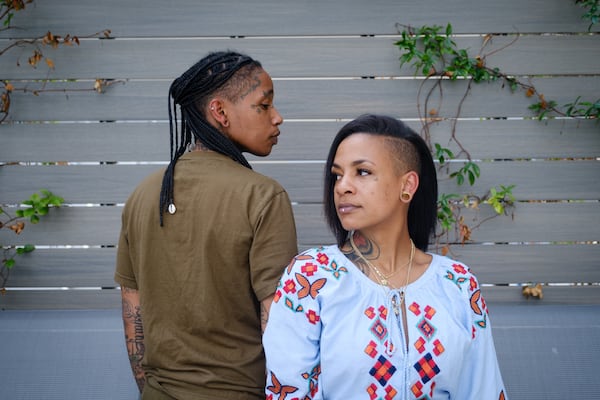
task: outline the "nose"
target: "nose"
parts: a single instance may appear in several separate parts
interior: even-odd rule
[[[277,109],[273,106],[272,111],[273,109],[274,114],[272,120],[274,125],[278,126],[278,125],[282,124],[284,120],[283,118]]]
[[[341,195],[350,193],[354,193],[355,189],[355,187],[350,177],[341,175],[338,175],[337,179],[335,183],[335,188],[334,186],[335,192],[339,195]]]

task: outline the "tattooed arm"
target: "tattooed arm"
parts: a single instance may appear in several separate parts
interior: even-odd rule
[[[142,367],[142,360],[145,352],[144,339],[144,334],[141,316],[141,311],[139,294],[138,290],[122,287],[121,293],[122,299],[122,313],[127,351],[133,374],[141,394],[143,390],[145,382],[145,376]]]
[[[261,331],[264,334],[268,320],[269,313],[270,309],[274,296],[273,294],[262,301],[260,309]]]

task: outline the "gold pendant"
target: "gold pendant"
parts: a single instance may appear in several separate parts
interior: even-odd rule
[[[394,313],[397,317],[400,315],[400,311],[399,306],[396,300],[396,297],[393,297],[392,300],[392,306]]]

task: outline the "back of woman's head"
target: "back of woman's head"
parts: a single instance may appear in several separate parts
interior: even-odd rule
[[[172,82],[169,93],[174,103],[180,105],[182,109],[194,106],[200,110],[204,109],[210,97],[217,92],[223,95],[232,102],[236,102],[236,94],[243,92],[247,87],[253,83],[249,78],[252,71],[262,68],[261,63],[246,55],[231,51],[212,52],[200,60]]]
[[[208,122],[205,113],[206,106],[213,96],[219,95],[234,103],[253,84],[252,75],[257,69],[262,69],[261,63],[246,55],[231,51],[212,52],[200,60],[172,82],[169,91],[169,102],[168,107],[170,134],[170,156],[171,160],[165,172],[161,191],[159,209],[161,227],[163,222],[163,213],[174,201],[173,191],[175,163],[188,149],[191,144],[199,142],[208,149],[225,155],[248,168],[252,168],[238,147],[215,127]]]
[[[409,169],[419,173],[419,185],[410,203],[407,220],[409,233],[417,248],[426,251],[430,240],[434,234],[437,221],[437,199],[438,193],[436,172],[430,150],[425,141],[416,132],[399,120],[388,116],[367,114],[359,117],[343,126],[334,139],[331,145],[325,168],[324,185],[324,208],[326,220],[340,247],[347,240],[348,232],[343,227],[337,213],[334,201],[334,189],[336,178],[331,171],[335,156],[340,143],[349,136],[356,133],[363,133],[382,136],[398,144],[389,146],[392,156]]]

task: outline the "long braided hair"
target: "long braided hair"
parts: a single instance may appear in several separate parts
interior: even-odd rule
[[[170,135],[170,162],[164,174],[159,201],[160,226],[163,226],[163,215],[166,210],[174,206],[174,175],[175,165],[180,157],[184,154],[192,143],[198,141],[207,148],[227,156],[244,166],[251,169],[250,165],[240,150],[233,142],[207,121],[203,111],[211,97],[217,91],[233,103],[237,101],[236,95],[244,90],[251,84],[249,78],[250,74],[263,67],[259,62],[246,55],[231,51],[211,52],[174,80],[170,86],[168,108]],[[178,124],[177,104],[180,109],[180,120]]]

